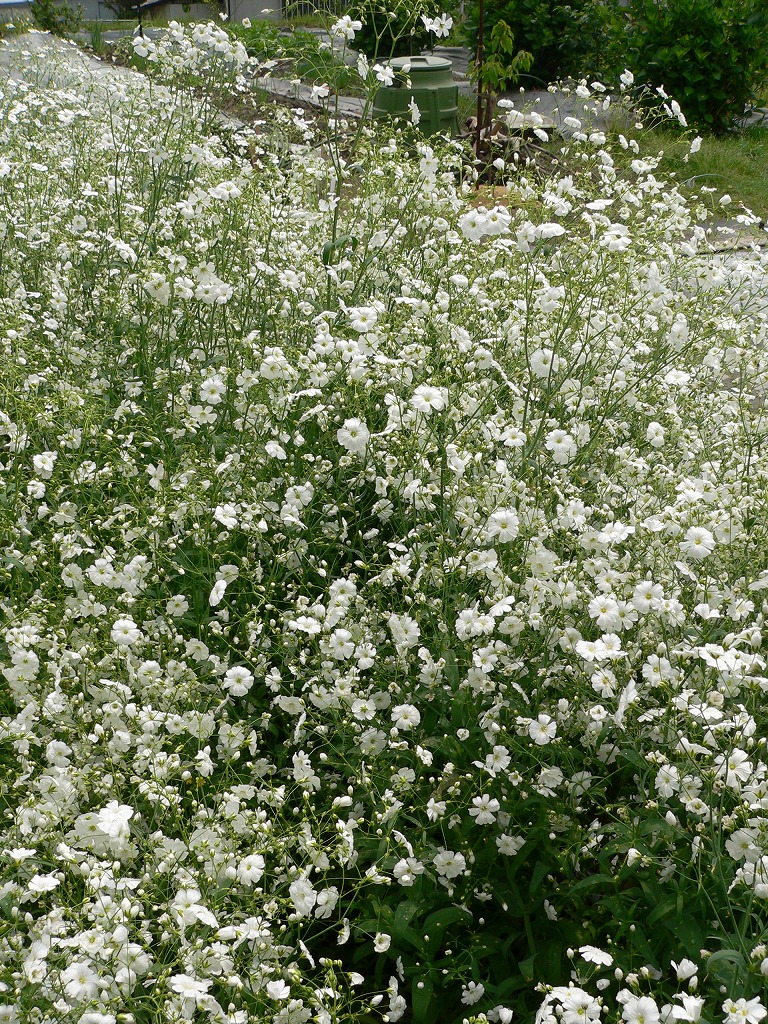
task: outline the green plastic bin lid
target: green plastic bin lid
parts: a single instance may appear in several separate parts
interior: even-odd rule
[[[400,57],[384,62],[397,71],[401,71],[410,65],[411,71],[446,71],[452,69],[452,62],[445,58],[426,55],[427,56]]]

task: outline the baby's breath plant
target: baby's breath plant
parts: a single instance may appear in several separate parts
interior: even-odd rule
[[[237,74],[239,52],[212,26],[176,27],[144,55],[168,80],[26,67],[0,89],[0,748],[3,804],[0,891],[0,1017],[15,1024],[210,1021],[214,1024],[411,1021],[758,1022],[766,1016],[768,857],[764,626],[766,585],[766,261],[762,250],[713,257],[705,215],[639,151],[620,168],[603,133],[578,131],[545,181],[519,167],[495,207],[480,206],[456,143],[428,145],[394,128],[358,126],[353,149],[327,150],[304,113],[283,108],[253,130],[216,119],[207,73]],[[191,94],[178,77],[199,76]]]

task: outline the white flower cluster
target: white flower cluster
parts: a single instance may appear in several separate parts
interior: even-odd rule
[[[404,1018],[459,1020],[564,1022],[761,1021],[767,961],[762,909],[768,896],[765,616],[768,612],[768,450],[764,444],[768,325],[765,255],[711,257],[701,210],[647,167],[619,173],[605,139],[577,140],[544,184],[518,173],[493,209],[473,207],[456,145],[409,147],[361,127],[354,161],[329,164],[301,113],[279,109],[259,133],[204,128],[184,93],[120,81],[82,92],[8,80],[0,91],[0,145],[4,154],[0,243],[0,732],[4,761],[0,893],[0,1020],[108,1024],[145,1020],[278,1024]],[[220,28],[171,29],[166,55],[197,69],[243,62]],[[341,17],[337,31],[349,39],[357,23]]]

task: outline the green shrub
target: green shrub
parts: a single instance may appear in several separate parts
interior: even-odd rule
[[[444,8],[432,0],[359,0],[351,12],[354,19],[362,21],[362,29],[355,33],[354,47],[372,59],[381,59],[418,54],[430,44],[430,37],[420,16],[434,17]]]
[[[281,38],[278,28],[267,20],[255,20],[245,25],[235,22],[231,23],[228,27],[230,33],[243,43],[249,55],[261,61],[276,59],[282,53],[282,45],[285,40]]]
[[[58,36],[65,37],[73,35],[79,30],[83,22],[84,12],[82,5],[74,6],[65,0],[33,0],[30,9],[32,15],[39,28]]]
[[[598,3],[593,0],[573,0],[569,3],[553,3],[549,0],[501,0],[497,4],[485,2],[485,38],[499,21],[505,21],[512,31],[517,47],[534,55],[530,75],[542,85],[564,77],[600,74],[612,68],[614,55],[606,41],[614,38],[613,27],[618,20],[615,0]],[[465,33],[468,45],[474,50],[478,41],[479,1],[471,0],[466,7]]]
[[[629,31],[626,37],[626,62],[638,81],[656,88],[660,86],[680,104],[689,123],[717,134],[725,132],[740,118],[768,73],[768,47],[766,39],[768,4],[765,0],[635,0],[629,16]]]

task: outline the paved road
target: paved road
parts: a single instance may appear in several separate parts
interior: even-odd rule
[[[98,79],[109,75],[134,76],[138,73],[128,68],[109,64],[83,52],[76,44],[47,33],[31,30],[23,34],[0,40],[0,73],[14,80],[33,80],[42,84],[52,80],[55,72],[57,81],[66,80],[69,71],[74,79],[82,76],[82,72],[89,71]]]

